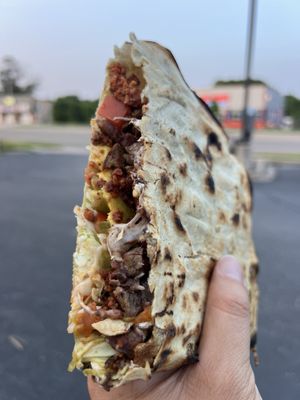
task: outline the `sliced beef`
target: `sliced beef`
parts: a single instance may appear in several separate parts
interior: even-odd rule
[[[105,367],[108,371],[112,373],[116,373],[117,371],[122,369],[125,365],[126,363],[126,359],[124,358],[124,354],[115,354],[107,359],[105,363]]]
[[[128,280],[127,271],[122,267],[121,266],[118,270],[114,270],[108,274],[108,276],[107,280],[110,286],[121,286],[127,282]]]
[[[143,260],[143,248],[141,247],[135,247],[127,252],[123,255],[123,259],[127,272],[127,276],[132,277],[133,277],[140,273],[143,268],[144,265]]]
[[[155,342],[154,338],[152,336],[152,338],[144,343],[141,343],[136,346],[134,350],[134,363],[144,367],[147,360],[152,366],[153,362],[153,361],[159,350],[159,344]]]
[[[108,343],[116,350],[127,355],[128,357],[133,358],[134,354],[134,348],[135,348],[137,344],[144,342],[147,336],[146,332],[145,332],[137,327],[133,327],[129,332],[124,334],[111,337],[108,338]]]
[[[129,133],[123,133],[120,137],[119,141],[122,146],[126,147],[131,145],[136,142],[137,138],[132,134],[128,132]]]
[[[93,145],[106,145],[110,146],[114,143],[116,143],[119,139],[119,135],[120,135],[118,127],[113,124],[108,120],[104,118],[98,117],[96,121],[98,129],[93,129],[91,141]]]
[[[123,134],[128,133],[129,133],[134,136],[137,141],[141,136],[141,133],[139,128],[136,126],[130,121],[129,123],[123,126],[122,130]]]
[[[112,141],[110,138],[103,134],[103,132],[99,130],[93,130],[92,133],[91,139],[91,143],[96,146],[101,145],[106,145],[110,146],[112,145]]]
[[[124,311],[124,315],[127,317],[133,317],[143,310],[143,304],[142,297],[140,292],[133,292],[125,291],[122,287],[118,287],[113,293],[123,311]]]
[[[114,290],[113,294],[119,304],[121,308],[124,312],[124,317],[133,317],[140,313],[146,306],[150,304],[152,296],[147,286],[144,286],[144,290],[132,291],[126,290],[122,287],[118,287]]]
[[[125,150],[121,144],[117,143],[113,145],[113,146],[107,155],[107,156],[104,162],[103,167],[105,169],[120,168],[124,168],[126,164],[126,161],[124,157]]]
[[[110,286],[120,286],[124,288],[128,288],[132,290],[145,290],[144,286],[140,285],[139,279],[145,275],[143,271],[144,266],[143,255],[143,247],[137,247],[132,249],[125,253],[121,262],[116,261],[112,261],[111,270],[107,275],[106,279]]]
[[[115,143],[107,155],[102,168],[106,169],[117,168],[121,168],[125,167],[126,163],[125,159],[124,158],[124,154],[125,150],[124,149],[119,143]]]

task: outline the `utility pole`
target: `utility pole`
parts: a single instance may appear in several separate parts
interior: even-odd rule
[[[255,27],[256,13],[256,0],[249,0],[249,7],[248,26],[247,37],[246,60],[246,66],[244,86],[244,97],[243,120],[242,129],[240,141],[242,143],[246,143],[250,142],[252,131],[252,124],[249,117],[249,91],[251,83],[251,69],[252,61],[253,43],[254,39],[253,39]]]
[[[253,47],[255,27],[256,17],[257,0],[249,0],[249,6],[248,23],[247,36],[246,59],[246,65],[244,87],[244,95],[243,120],[240,138],[234,143],[232,149],[238,159],[242,162],[253,180],[266,181],[272,180],[276,174],[275,168],[271,165],[265,162],[254,161],[252,157],[251,140],[253,124],[253,115],[250,119],[249,106],[249,98],[251,83],[251,71]]]

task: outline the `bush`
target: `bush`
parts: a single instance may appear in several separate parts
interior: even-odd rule
[[[94,114],[97,106],[97,100],[93,101],[85,100],[81,100],[76,96],[66,96],[58,98],[54,103],[53,108],[53,118],[55,122],[68,123],[86,123],[90,121]]]

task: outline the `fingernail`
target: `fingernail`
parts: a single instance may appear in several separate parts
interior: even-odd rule
[[[242,269],[239,263],[235,257],[227,255],[222,257],[217,264],[216,269],[217,273],[221,275],[235,280],[244,285],[244,279]]]

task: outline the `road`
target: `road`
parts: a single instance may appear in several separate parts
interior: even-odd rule
[[[89,126],[50,126],[17,127],[15,128],[0,128],[0,140],[9,140],[13,141],[49,143],[56,144],[64,147],[68,150],[73,150],[73,152],[81,152],[89,142]],[[300,133],[296,134],[288,133],[285,131],[280,134],[276,131],[272,134],[265,131],[260,132],[258,131],[254,134],[253,143],[253,148],[254,152],[265,153],[300,153]],[[235,132],[232,136],[236,136]]]
[[[29,142],[50,143],[69,148],[74,148],[74,150],[82,150],[88,144],[90,131],[89,127],[77,125],[65,126],[46,125],[44,126],[20,127],[2,128],[0,130],[0,140],[7,140],[25,142]]]
[[[84,156],[76,155],[21,154],[23,153],[0,155],[0,255],[0,318],[1,322],[0,339],[0,400],[42,400],[64,399],[81,400],[88,399],[84,379],[80,373],[69,374],[66,370],[72,347],[72,338],[66,334],[68,304],[71,282],[71,259],[75,241],[75,222],[72,212],[73,206],[81,200],[83,170],[86,160]],[[272,183],[255,185],[254,214],[254,234],[261,266],[260,279],[261,295],[258,340],[261,365],[255,369],[257,383],[264,399],[280,400],[284,399],[299,400],[300,396],[300,291],[299,247],[300,239],[300,168],[285,167],[279,170],[276,180]]]

